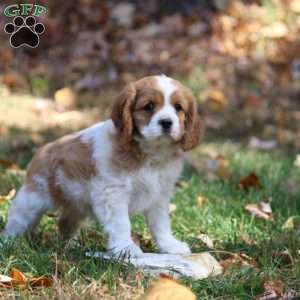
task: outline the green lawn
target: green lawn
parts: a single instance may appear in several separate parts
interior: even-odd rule
[[[281,228],[289,216],[300,217],[300,168],[293,165],[294,155],[288,155],[278,151],[264,153],[254,150],[245,149],[234,143],[220,143],[218,144],[205,144],[196,151],[195,156],[204,159],[204,152],[214,150],[223,155],[229,162],[230,177],[226,179],[206,180],[205,174],[199,175],[188,166],[185,170],[182,180],[172,201],[176,204],[176,210],[172,212],[173,230],[178,237],[191,245],[193,252],[209,251],[219,260],[224,260],[234,253],[243,253],[254,259],[258,265],[237,264],[226,269],[223,275],[203,280],[182,279],[183,283],[190,286],[199,299],[252,299],[263,290],[263,283],[270,280],[283,280],[286,290],[292,288],[300,291],[300,238],[296,223],[294,228],[286,229]],[[5,243],[0,252],[0,274],[9,275],[11,268],[15,267],[34,276],[45,275],[55,276],[56,282],[53,288],[37,290],[0,290],[0,299],[19,297],[25,299],[48,297],[66,299],[134,299],[151,283],[151,279],[131,267],[125,268],[118,264],[85,257],[85,251],[104,249],[104,237],[95,223],[87,224],[74,240],[67,243],[60,240],[53,216],[45,217],[33,238],[19,238]],[[267,199],[272,199],[271,203],[274,221],[263,220],[253,216],[244,209],[246,204],[257,203]],[[19,187],[23,176],[11,174],[3,170],[0,173],[0,194],[6,194],[10,188]],[[144,223],[143,218],[138,216],[134,220],[133,229],[143,237],[141,243],[149,251],[155,250],[149,241],[149,232]],[[238,188],[239,179],[254,171],[259,177],[262,187],[245,191]],[[197,237],[200,233],[204,233],[214,240],[214,248],[210,249]],[[0,229],[4,226],[9,202],[0,205]],[[198,195],[208,198],[208,202],[200,206],[197,202]],[[277,254],[287,249],[291,258],[283,257]]]

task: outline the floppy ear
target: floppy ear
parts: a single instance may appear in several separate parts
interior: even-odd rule
[[[124,141],[129,141],[132,139],[133,129],[133,124],[132,111],[134,103],[136,96],[136,90],[133,84],[128,84],[122,91],[113,104],[111,116],[113,122],[121,136]]]
[[[195,98],[189,93],[188,97],[189,101],[189,104],[188,111],[186,115],[185,124],[185,132],[181,141],[181,146],[184,151],[188,151],[194,148],[199,144],[201,132],[201,127],[200,118],[197,111],[197,106]]]

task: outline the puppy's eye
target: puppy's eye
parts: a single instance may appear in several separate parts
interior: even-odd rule
[[[144,106],[143,109],[144,111],[148,112],[152,112],[154,109],[154,103],[152,102],[150,102]]]
[[[178,112],[183,110],[183,109],[180,103],[176,103],[175,106],[175,110]]]

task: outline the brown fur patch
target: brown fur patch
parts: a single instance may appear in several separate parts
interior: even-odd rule
[[[38,188],[37,184],[34,180],[34,176],[42,176],[48,179],[48,185],[49,191],[53,199],[57,204],[64,205],[68,201],[64,197],[59,185],[56,181],[56,174],[58,169],[62,170],[67,178],[71,180],[88,180],[96,175],[96,166],[92,156],[92,145],[81,140],[79,136],[69,135],[64,137],[46,145],[39,150],[34,157],[29,165],[27,173],[26,184],[29,188],[35,190]]]

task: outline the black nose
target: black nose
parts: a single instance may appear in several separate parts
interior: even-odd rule
[[[172,121],[171,119],[162,119],[158,122],[162,127],[164,131],[166,131],[170,130],[171,127],[173,122]]]

